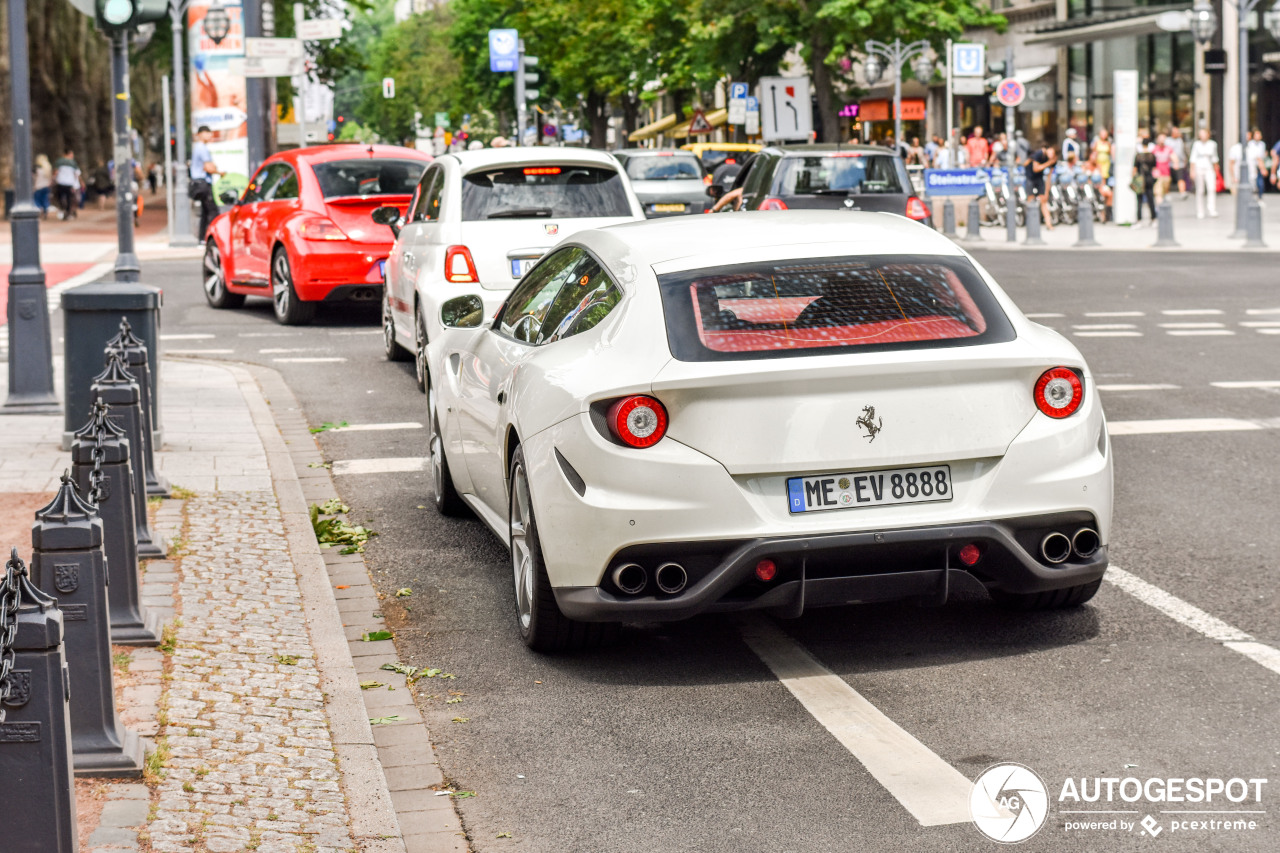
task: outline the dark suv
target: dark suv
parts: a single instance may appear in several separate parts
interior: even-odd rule
[[[838,209],[892,212],[932,226],[931,213],[923,201],[914,195],[903,160],[888,149],[870,146],[805,145],[766,147],[751,157],[735,180],[734,188],[743,188],[741,210]]]

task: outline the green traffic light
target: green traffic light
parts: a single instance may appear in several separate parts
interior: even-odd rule
[[[109,24],[117,26],[127,23],[134,15],[134,6],[132,0],[105,0],[101,8],[102,19]]]

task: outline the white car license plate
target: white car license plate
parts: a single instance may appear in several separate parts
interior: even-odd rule
[[[932,466],[790,478],[786,481],[790,513],[797,513],[923,502],[949,501],[954,497],[949,465]]]
[[[511,269],[512,277],[516,279],[522,278],[537,262],[540,258],[523,258],[519,259],[511,259]]]

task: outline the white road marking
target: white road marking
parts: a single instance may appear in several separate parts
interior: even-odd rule
[[[332,475],[351,475],[412,472],[427,470],[428,457],[388,457],[384,458],[346,460],[335,461],[332,465]]]
[[[1280,308],[1272,308],[1270,309],[1247,309],[1245,313],[1248,315],[1258,316],[1256,315],[1271,315],[1280,314]]]
[[[1280,328],[1275,329],[1269,328],[1265,328],[1261,329],[1256,330],[1259,334],[1274,335],[1280,334]]]
[[[746,623],[741,630],[744,641],[808,712],[865,766],[867,770],[923,827],[970,822],[969,799],[973,783],[882,713],[844,681],[821,664],[789,636],[762,617]]]
[[[313,348],[267,348],[258,350],[259,354],[277,354],[296,353],[321,351],[322,348]]]
[[[1107,426],[1110,436],[1237,431],[1252,431],[1266,429],[1264,425],[1254,421],[1229,418],[1200,418],[1196,419],[1162,419],[1110,422]]]
[[[211,333],[189,333],[187,334],[163,334],[159,335],[159,340],[163,341],[196,340],[211,339],[217,336]]]
[[[423,424],[415,422],[400,422],[396,423],[352,424],[328,430],[328,432],[369,431],[402,430],[423,429]]]
[[[1104,385],[1097,385],[1098,390],[1102,391],[1117,392],[1152,391],[1163,390],[1178,390],[1180,386],[1169,384],[1108,384]]]
[[[1218,309],[1173,309],[1160,311],[1162,314],[1168,316],[1186,316],[1209,315],[1222,315],[1224,312]]]
[[[1081,337],[1141,337],[1144,333],[1137,331],[1084,331],[1082,332],[1074,332],[1073,335]]]
[[[1023,315],[1026,317],[1032,319],[1062,318],[1066,316],[1061,313],[1029,313]]]
[[[1137,328],[1135,324],[1090,324],[1086,325],[1073,325],[1072,328],[1078,330],[1112,330],[1135,329]]]
[[[231,349],[176,349],[164,348],[161,355],[202,355],[225,354],[230,354],[235,351]]]
[[[1217,322],[1180,322],[1176,323],[1160,323],[1159,326],[1166,329],[1219,329],[1224,328],[1224,324]]]
[[[298,337],[302,336],[302,332],[251,332],[249,333],[239,333],[237,337],[246,338],[259,338],[282,337]]]
[[[338,363],[347,361],[346,357],[288,357],[286,358],[274,358],[273,361],[279,363]]]
[[[333,336],[345,336],[368,335],[379,335],[384,334],[380,328],[375,330],[343,331],[330,331],[329,334]]]
[[[1103,578],[1143,602],[1153,607],[1183,625],[1253,660],[1275,673],[1280,674],[1280,650],[1256,641],[1254,637],[1126,571],[1111,564]]]
[[[1213,387],[1227,389],[1253,389],[1280,388],[1280,381],[1274,380],[1263,380],[1259,381],[1231,381],[1215,382],[1209,383]]]
[[[1166,334],[1173,336],[1233,336],[1235,332],[1228,329],[1172,329],[1166,330]]]
[[[1242,321],[1238,325],[1248,328],[1259,328],[1280,327],[1280,321]]]
[[[1121,311],[1117,312],[1086,312],[1084,316],[1092,318],[1110,318],[1133,317],[1141,317],[1145,316],[1145,312],[1141,311]]]

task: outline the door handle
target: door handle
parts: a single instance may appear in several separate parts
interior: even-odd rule
[[[496,399],[498,404],[503,404],[505,400],[505,390],[499,390]]]

